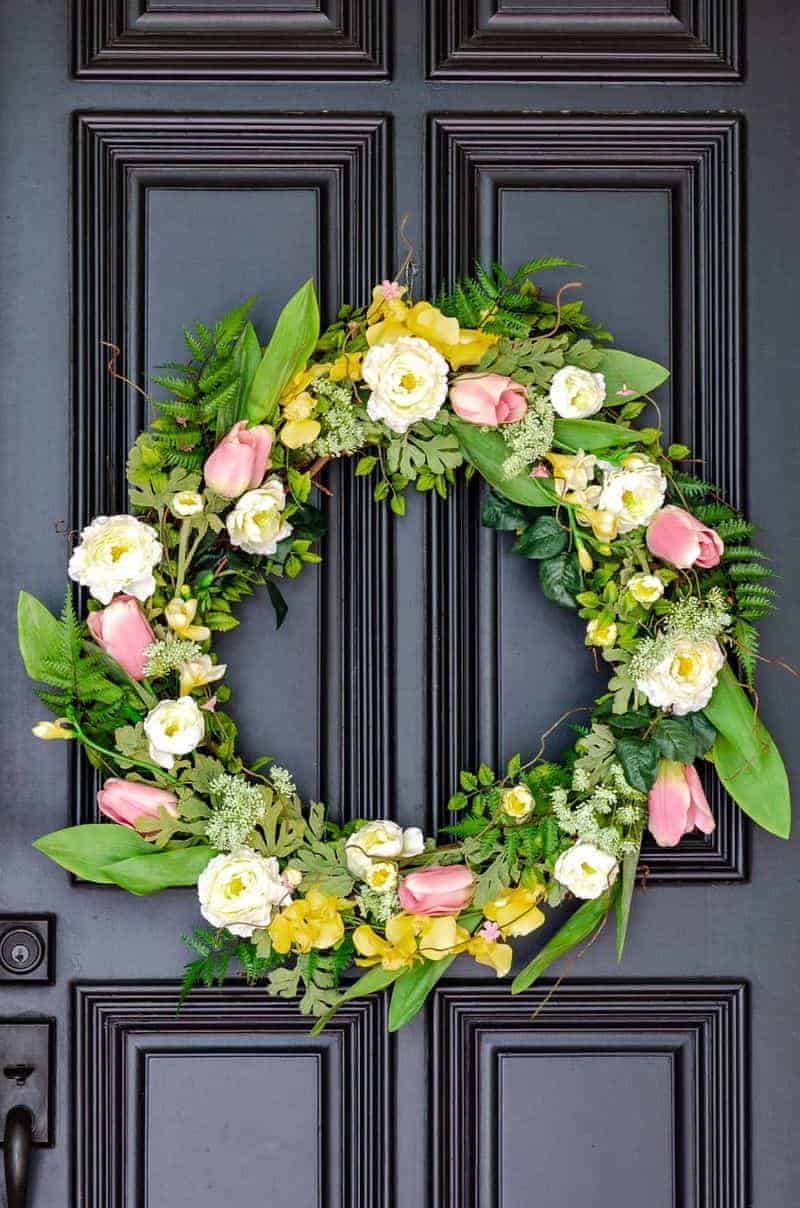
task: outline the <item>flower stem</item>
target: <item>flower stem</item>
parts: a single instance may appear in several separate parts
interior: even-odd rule
[[[78,739],[86,746],[111,759],[114,764],[118,763],[121,759],[134,766],[156,773],[174,785],[178,785],[178,780],[170,775],[161,767],[148,761],[140,760],[109,750],[97,743],[86,734],[81,727],[75,715],[74,710],[68,709],[67,716]]]

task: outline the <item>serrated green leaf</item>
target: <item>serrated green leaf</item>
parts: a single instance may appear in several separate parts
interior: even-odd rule
[[[575,609],[577,604],[575,597],[581,586],[581,576],[576,556],[571,553],[563,553],[555,557],[544,560],[539,563],[539,581],[545,596],[564,607]]]
[[[622,766],[626,781],[632,788],[647,793],[655,781],[658,767],[659,751],[654,741],[631,736],[624,736],[616,739],[615,748],[617,756]]]
[[[513,547],[513,553],[532,559],[549,559],[561,553],[568,546],[569,534],[554,516],[546,515],[540,517],[522,531]]]

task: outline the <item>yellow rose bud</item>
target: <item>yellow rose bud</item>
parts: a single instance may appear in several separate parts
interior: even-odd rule
[[[661,580],[657,575],[646,573],[640,573],[631,577],[626,584],[627,590],[636,601],[646,607],[652,606],[664,593],[664,586]]]
[[[577,546],[577,553],[579,564],[582,570],[588,573],[592,571],[594,565],[591,556],[585,546],[580,542]]]
[[[186,599],[176,597],[165,607],[165,614],[168,626],[181,638],[200,642],[210,638],[210,630],[204,626],[195,626],[193,622],[198,609],[198,601],[192,598]]]
[[[520,821],[529,816],[533,810],[535,802],[530,790],[524,785],[520,784],[504,790],[501,796],[501,807],[504,813],[515,820]]]
[[[616,516],[606,510],[591,508],[581,508],[577,514],[578,523],[591,527],[595,537],[601,541],[611,541],[617,536],[618,521]]]
[[[613,645],[617,637],[617,625],[613,622],[604,622],[599,617],[588,622],[586,632],[585,645],[604,648]]]

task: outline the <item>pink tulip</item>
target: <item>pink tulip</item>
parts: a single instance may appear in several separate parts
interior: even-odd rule
[[[648,794],[649,830],[660,847],[676,847],[683,835],[696,828],[706,834],[712,833],[716,825],[698,775],[694,767],[662,758],[659,762],[657,778]]]
[[[699,567],[705,569],[717,566],[724,551],[724,542],[714,530],[704,525],[694,516],[682,508],[670,505],[657,512],[649,524],[646,535],[647,547],[657,557],[679,568]]]
[[[136,820],[145,817],[157,818],[159,806],[174,816],[177,814],[177,797],[172,793],[152,785],[111,777],[97,793],[97,801],[100,811],[115,822],[134,829]]]
[[[246,491],[259,487],[263,480],[274,436],[274,430],[269,425],[261,425],[248,429],[246,421],[239,421],[227,434],[207,459],[204,468],[205,481],[208,487],[217,494],[228,499],[237,498]]]
[[[521,419],[527,412],[527,397],[525,387],[508,377],[494,373],[462,375],[450,389],[450,399],[454,410],[459,417],[476,425],[493,427]]]
[[[423,868],[404,877],[398,889],[398,894],[403,910],[415,915],[435,916],[456,914],[468,905],[473,895],[475,878],[471,871],[463,865]]]
[[[147,648],[157,640],[136,599],[130,595],[120,593],[105,608],[88,614],[87,622],[93,638],[102,649],[121,666],[130,677],[136,680],[144,679]]]

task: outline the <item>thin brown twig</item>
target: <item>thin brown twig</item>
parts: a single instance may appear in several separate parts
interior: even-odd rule
[[[561,317],[561,297],[563,292],[572,288],[582,288],[584,283],[578,282],[569,282],[562,285],[559,289],[556,296],[556,314],[555,325],[550,331],[543,333],[545,338],[552,336],[559,330]]]
[[[604,915],[588,942],[582,949],[570,958],[564,971],[557,979],[544,998],[530,1017],[531,1022],[535,1021],[565,979],[571,967],[582,958],[599,937],[603,930],[610,914],[610,909]]]
[[[150,396],[144,390],[130,379],[116,370],[115,366],[115,362],[122,354],[120,347],[111,341],[101,340],[99,345],[112,349],[112,354],[107,363],[107,370],[112,377],[125,383],[142,395],[148,401]]]

